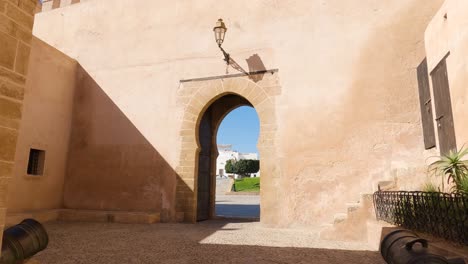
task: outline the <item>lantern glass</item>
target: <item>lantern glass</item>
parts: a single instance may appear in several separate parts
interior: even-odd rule
[[[221,20],[223,19],[219,19],[216,24],[216,25],[213,29],[215,37],[215,40],[220,47],[224,40],[225,34],[227,30],[223,21]]]

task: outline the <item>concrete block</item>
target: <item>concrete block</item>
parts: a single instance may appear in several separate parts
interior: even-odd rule
[[[18,46],[15,67],[15,71],[23,75],[27,75],[27,72],[29,63],[30,47],[20,42]]]
[[[7,118],[0,116],[0,125],[1,127],[10,128],[16,130],[18,130],[20,125],[20,121],[19,119],[15,120]]]
[[[0,95],[8,97],[19,100],[23,100],[24,96],[24,90],[23,86],[17,85],[9,82],[3,81],[0,80]]]
[[[27,79],[23,76],[8,70],[4,68],[0,67],[0,79],[3,79],[17,84],[24,85],[26,80]]]
[[[9,184],[11,180],[11,177],[1,177],[0,180],[0,208],[6,207],[7,205],[7,200],[8,190]]]
[[[15,60],[17,44],[17,40],[6,33],[0,32],[0,65],[9,69],[13,69]]]
[[[6,16],[7,15],[1,14],[0,15],[0,31],[5,33],[26,43],[29,44],[31,43],[32,35],[33,34],[29,31],[20,26],[11,19]],[[1,3],[0,6],[2,6]]]
[[[38,2],[39,1],[22,0],[20,2],[19,0],[18,6],[25,12],[32,15],[33,14],[35,13],[36,6]]]
[[[22,26],[26,29],[28,30],[32,30],[34,19],[33,15],[28,15],[21,11],[18,6],[16,6],[12,4],[8,4],[6,10],[6,15],[13,20],[18,24]]]
[[[0,98],[0,116],[10,119],[21,119],[22,103],[12,101],[5,98]]]
[[[0,160],[7,161],[13,161],[15,153],[18,134],[19,133],[15,130],[0,127]],[[0,101],[0,105],[1,107],[1,103]]]

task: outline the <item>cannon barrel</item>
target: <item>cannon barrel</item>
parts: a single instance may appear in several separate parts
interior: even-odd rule
[[[433,253],[429,248],[428,241],[419,237],[417,234],[408,230],[396,230],[386,235],[381,242],[380,249],[382,256],[387,263],[396,264],[415,264],[432,263],[436,264],[440,263],[445,264],[445,263],[452,264],[465,264],[464,260],[460,258],[448,259],[444,257]]]
[[[3,232],[2,247],[2,255],[0,259],[1,264],[17,263],[29,258],[47,247],[48,243],[48,236],[44,227],[37,221],[33,219],[25,219],[20,223],[7,229]]]

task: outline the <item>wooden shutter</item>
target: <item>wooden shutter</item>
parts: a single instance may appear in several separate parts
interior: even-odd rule
[[[456,142],[451,102],[446,62],[445,57],[431,73],[434,93],[434,99],[437,125],[439,142],[440,153],[445,154],[449,152],[449,150],[456,150]]]
[[[436,146],[435,134],[434,127],[432,110],[431,97],[429,83],[429,77],[426,57],[417,68],[417,73],[419,92],[419,96],[421,112],[421,116],[425,149],[429,149]]]

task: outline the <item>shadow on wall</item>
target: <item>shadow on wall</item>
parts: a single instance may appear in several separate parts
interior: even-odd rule
[[[175,202],[175,191],[179,176],[155,148],[145,138],[119,108],[106,94],[82,66],[78,65],[76,80],[77,85],[74,101],[72,126],[67,168],[67,175],[64,186],[64,208],[71,209],[107,210],[128,211],[160,212],[162,222],[176,221]],[[178,186],[186,192],[193,193],[187,186]]]
[[[263,72],[267,70],[262,60],[258,54],[254,54],[247,59],[246,60],[247,63],[249,68],[249,72]],[[263,74],[258,74],[250,75],[249,78],[256,83],[262,80],[264,76],[264,72]]]

